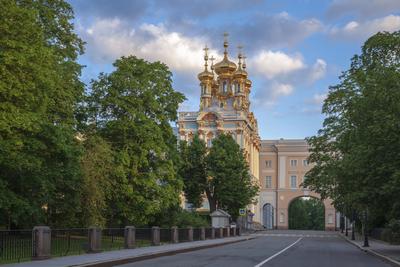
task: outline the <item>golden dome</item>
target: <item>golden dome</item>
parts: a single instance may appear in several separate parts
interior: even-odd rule
[[[228,54],[227,50],[228,46],[227,37],[229,35],[225,34],[224,35],[225,38],[224,43],[224,57],[222,61],[215,64],[213,67],[216,73],[219,74],[226,71],[229,72],[234,72],[237,68],[236,64],[228,59]]]
[[[198,76],[199,80],[207,79],[208,78],[213,79],[214,75],[212,72],[208,71],[208,52],[209,48],[206,46],[204,49],[205,53],[204,57],[205,63],[204,67],[205,67],[203,72],[199,73]]]

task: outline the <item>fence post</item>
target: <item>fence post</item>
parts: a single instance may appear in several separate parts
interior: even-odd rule
[[[131,249],[135,248],[135,228],[134,226],[126,226],[124,232],[124,247],[127,249]]]
[[[151,229],[151,236],[152,244],[153,246],[157,246],[160,245],[160,228],[156,226],[153,226]]]
[[[205,240],[206,239],[205,234],[205,227],[201,227],[200,230],[200,240]]]
[[[215,239],[215,229],[213,226],[211,229],[211,239]]]
[[[236,227],[233,227],[233,236],[236,236]]]
[[[101,252],[101,246],[102,232],[100,228],[96,227],[90,227],[88,230],[88,237],[89,241],[88,252],[90,253],[94,253]]]
[[[236,233],[237,236],[240,236],[241,234],[241,227],[238,227]]]
[[[178,243],[179,241],[179,235],[178,228],[177,226],[173,226],[172,228],[171,226],[171,242],[174,243]]]
[[[191,242],[193,241],[193,227],[188,227],[187,231],[188,229],[188,241]]]
[[[226,237],[230,237],[230,227],[228,227],[230,226],[226,227],[227,232]]]
[[[223,238],[224,237],[223,233],[223,229],[225,228],[219,227],[218,230],[218,238]]]
[[[35,226],[32,231],[32,243],[33,252],[32,259],[37,260],[41,260],[50,258],[51,254],[51,229],[47,226]]]

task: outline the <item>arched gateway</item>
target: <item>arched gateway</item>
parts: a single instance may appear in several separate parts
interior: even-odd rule
[[[259,209],[260,217],[259,221],[267,228],[271,227],[270,219],[273,218],[272,227],[278,229],[289,229],[289,207],[293,200],[303,197],[314,197],[320,199],[320,196],[314,192],[302,186],[307,173],[312,166],[310,166],[307,159],[309,155],[309,146],[305,140],[287,140],[282,139],[278,140],[264,140],[261,142],[260,159],[260,182]],[[324,230],[335,230],[336,226],[336,213],[330,199],[323,201],[324,208],[325,212],[324,217]]]

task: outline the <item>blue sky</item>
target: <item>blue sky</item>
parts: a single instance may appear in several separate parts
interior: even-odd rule
[[[330,85],[338,84],[338,76],[349,67],[351,57],[359,51],[364,41],[370,36],[379,31],[391,31],[400,30],[400,0],[225,0],[214,1],[162,0],[137,1],[127,0],[69,0],[75,12],[75,27],[77,32],[86,43],[86,53],[78,60],[87,67],[83,70],[83,79],[87,84],[101,72],[112,72],[112,62],[124,55],[133,55],[151,61],[161,61],[167,64],[173,73],[174,88],[185,94],[188,100],[179,107],[181,111],[198,111],[200,90],[196,74],[203,70],[203,47],[207,44],[217,61],[221,60],[223,36],[224,31],[229,33],[229,53],[231,60],[237,61],[237,45],[243,45],[247,60],[247,69],[253,84],[251,95],[251,107],[258,120],[261,139],[294,138],[303,138],[315,134],[322,124],[321,106]]]

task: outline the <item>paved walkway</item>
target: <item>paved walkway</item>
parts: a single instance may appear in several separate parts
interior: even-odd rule
[[[356,240],[354,241],[351,240],[351,233],[349,230],[348,237],[346,237],[343,233],[343,237],[344,237],[355,245],[367,252],[371,252],[377,256],[379,256],[391,262],[400,266],[400,245],[392,245],[383,241],[374,239],[373,238],[369,238],[369,247],[367,248],[363,247],[364,241],[363,236],[357,234],[356,236]]]
[[[247,236],[241,236],[239,237],[234,237],[201,241],[187,242],[175,244],[171,244],[158,246],[144,247],[133,249],[126,249],[99,253],[78,255],[72,256],[59,257],[46,260],[34,261],[12,264],[2,265],[2,267],[56,267],[79,266],[89,266],[98,263],[110,262],[125,259],[129,259],[139,257],[149,256],[166,253],[173,253],[182,250],[198,249],[203,247],[207,247],[215,245],[221,245],[225,243],[229,243],[246,240],[252,237]]]

